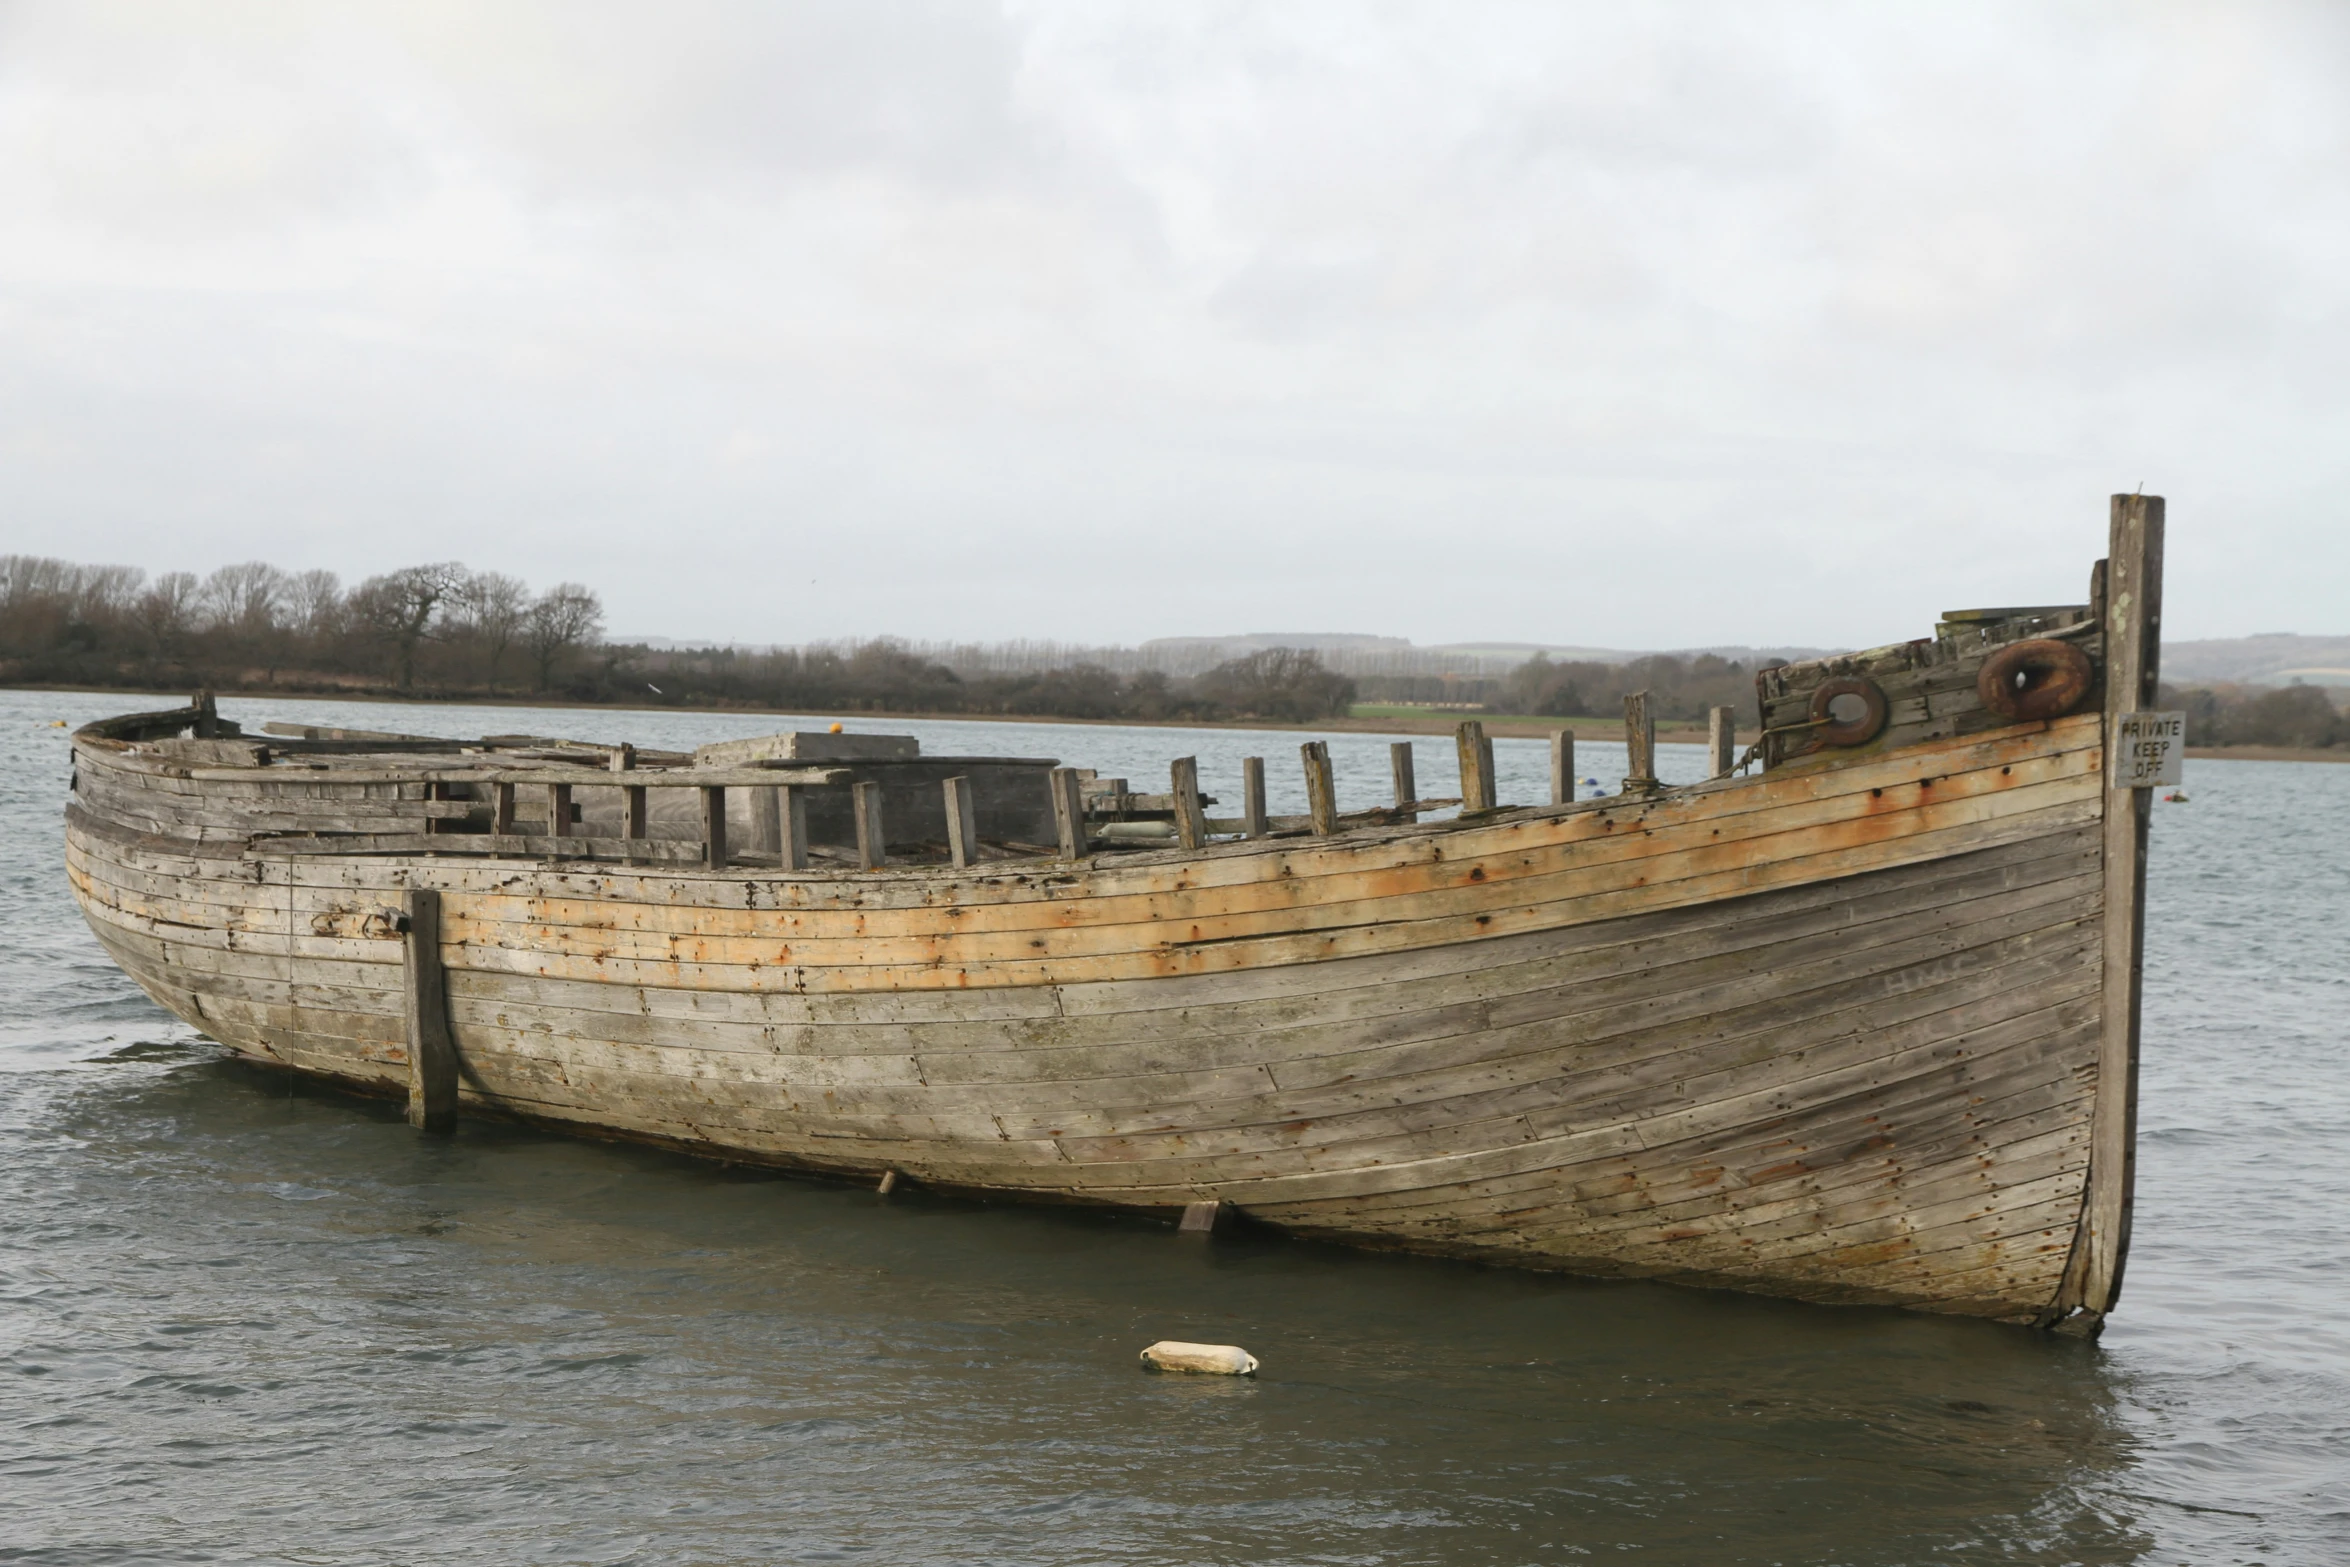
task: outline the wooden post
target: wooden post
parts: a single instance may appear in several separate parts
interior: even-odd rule
[[[1079,770],[1070,768],[1053,768],[1049,780],[1060,855],[1067,859],[1083,858],[1089,846]]]
[[[803,870],[807,867],[808,838],[806,800],[804,790],[796,786],[777,786],[773,791],[777,804],[779,868],[789,871]]]
[[[192,726],[193,736],[200,739],[216,738],[220,734],[215,695],[208,691],[200,691],[191,698],[191,705],[196,712]]]
[[[1626,794],[1647,793],[1659,787],[1655,772],[1655,725],[1647,691],[1627,694],[1624,699],[1626,741],[1629,763],[1623,790]]]
[[[1729,776],[1735,766],[1736,754],[1734,709],[1728,706],[1713,706],[1709,714],[1709,741],[1711,761],[1711,777],[1719,778]]]
[[[1243,789],[1242,818],[1244,835],[1249,838],[1263,838],[1268,832],[1268,822],[1263,758],[1251,756],[1243,758]]]
[[[1320,836],[1336,833],[1338,815],[1333,775],[1326,742],[1310,741],[1301,745],[1312,830]]]
[[[1550,803],[1555,805],[1573,802],[1575,795],[1575,735],[1573,729],[1554,730],[1550,736]]]
[[[548,824],[547,831],[549,836],[559,838],[570,836],[572,809],[572,786],[567,784],[550,784],[546,786]]]
[[[440,893],[429,889],[409,889],[402,894],[403,994],[409,1073],[408,1120],[420,1131],[448,1133],[455,1125],[458,1084],[457,1060],[449,1020],[440,947]]]
[[[1171,762],[1171,791],[1178,841],[1183,848],[1194,849],[1202,847],[1206,839],[1206,827],[1198,782],[1196,757],[1180,757]]]
[[[776,790],[768,788],[754,788],[749,791],[752,836],[751,847],[763,853],[780,853],[782,839],[781,805]]]
[[[957,776],[943,780],[945,814],[951,863],[957,868],[968,868],[976,862],[978,845],[974,792],[969,777]]]
[[[1418,797],[1415,768],[1415,755],[1412,742],[1391,742],[1390,758],[1396,809],[1401,820],[1415,822],[1419,819],[1415,807]]]
[[[2103,792],[2104,910],[2102,954],[2102,1031],[2093,1112],[2084,1232],[2058,1304],[2094,1313],[2091,1332],[2118,1299],[2126,1263],[2132,1218],[2140,1042],[2140,999],[2145,907],[2145,857],[2153,791],[2112,787],[2120,716],[2153,707],[2157,690],[2166,503],[2160,496],[2116,495],[2111,500],[2105,592],[2105,737],[2109,780]]]
[[[1497,800],[1496,786],[1492,774],[1492,752],[1481,722],[1471,720],[1461,723],[1456,732],[1456,749],[1460,781],[1461,809],[1464,814],[1495,809]]]
[[[647,789],[640,785],[622,785],[621,789],[623,809],[622,816],[622,836],[624,840],[637,841],[647,837]],[[616,773],[632,771],[636,765],[636,751],[632,744],[624,742],[612,748],[609,754],[609,769]]]
[[[729,861],[729,848],[727,840],[726,795],[725,786],[698,786],[701,809],[701,823],[705,865],[713,869],[724,869]]]
[[[861,867],[868,870],[883,866],[887,860],[883,817],[882,786],[878,781],[867,780],[852,784],[851,791],[856,845]]]
[[[492,835],[510,835],[514,832],[515,810],[515,785],[509,782],[495,782],[491,784],[492,798],[492,810],[491,831]]]

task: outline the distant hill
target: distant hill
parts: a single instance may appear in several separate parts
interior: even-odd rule
[[[2278,633],[2236,638],[2165,643],[2161,651],[2161,676],[2172,684],[2236,683],[2283,686],[2299,683],[2350,687],[2350,636],[2312,636]]]

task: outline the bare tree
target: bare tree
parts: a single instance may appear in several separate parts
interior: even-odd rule
[[[410,567],[369,579],[351,594],[350,607],[358,621],[391,644],[396,689],[407,692],[413,685],[416,655],[420,644],[435,634],[437,620],[446,602],[461,588],[470,573],[460,562],[445,562]]]
[[[531,606],[524,631],[525,640],[536,664],[539,691],[545,691],[552,682],[554,666],[564,653],[601,635],[602,629],[601,605],[597,595],[580,583],[561,583],[548,590]]]
[[[200,591],[197,577],[185,571],[160,575],[135,602],[132,614],[149,638],[155,655],[162,659],[176,658],[194,619]]]
[[[290,580],[278,567],[262,562],[248,562],[218,568],[203,582],[200,604],[212,627],[244,636],[260,636],[279,627],[289,598]]]
[[[343,598],[338,575],[330,570],[314,569],[297,574],[289,579],[288,599],[289,613],[293,626],[305,636],[315,639],[329,638],[339,632]]]
[[[498,685],[501,662],[533,611],[527,584],[513,576],[488,571],[472,574],[452,598],[456,617],[466,633],[479,643],[486,665],[487,684],[494,690]]]

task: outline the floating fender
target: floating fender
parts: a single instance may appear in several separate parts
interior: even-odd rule
[[[1978,674],[1977,693],[1987,709],[2016,722],[2052,719],[2071,713],[2087,695],[2094,680],[2094,668],[2087,654],[2068,642],[2036,637],[2005,646],[1987,658]]]
[[[1827,680],[1812,693],[1808,713],[1815,726],[1816,743],[1821,746],[1848,747],[1864,744],[1878,735],[1887,724],[1887,699],[1877,683],[1861,677],[1845,677]],[[1836,720],[1832,709],[1835,699],[1846,696],[1858,697],[1864,705],[1861,714],[1846,720]]]
[[[1253,1375],[1260,1365],[1256,1358],[1238,1346],[1201,1344],[1176,1341],[1161,1341],[1144,1348],[1140,1357],[1145,1365],[1155,1370],[1230,1375]]]

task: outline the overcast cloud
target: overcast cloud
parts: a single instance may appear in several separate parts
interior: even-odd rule
[[[2350,7],[2286,6],[808,4],[245,6],[0,7],[0,547],[172,570],[258,557],[352,576],[435,557],[600,588],[615,631],[769,641],[867,634],[1132,640],[1163,634],[1309,628],[1628,646],[1897,640],[1956,604],[2078,599],[2116,488],[2171,497],[2171,636],[2344,631],[2350,448]]]

